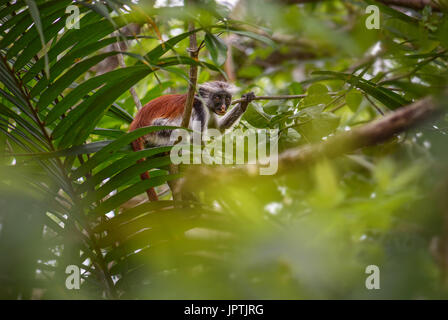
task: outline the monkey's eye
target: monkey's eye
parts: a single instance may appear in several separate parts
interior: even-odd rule
[[[220,100],[221,99],[217,96],[216,96],[212,99],[216,102],[219,102]]]

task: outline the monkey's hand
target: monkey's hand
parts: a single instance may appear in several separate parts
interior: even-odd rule
[[[241,116],[246,110],[249,103],[254,100],[255,96],[254,92],[250,92],[248,93],[243,95],[240,101],[237,106],[233,108],[224,116],[220,119],[219,118],[218,129],[222,132],[224,132],[224,130],[229,128],[237,121],[238,121]]]
[[[251,91],[251,92],[245,94],[240,98],[244,101],[241,102],[241,107],[243,108],[244,112],[251,101],[252,102],[255,98],[255,96],[254,92]]]

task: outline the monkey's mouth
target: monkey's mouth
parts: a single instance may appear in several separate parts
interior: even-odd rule
[[[227,111],[222,111],[216,110],[215,112],[216,114],[221,116],[225,114],[226,112]]]

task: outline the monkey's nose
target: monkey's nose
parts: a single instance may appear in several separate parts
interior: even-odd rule
[[[225,112],[226,111],[226,107],[227,106],[223,105],[221,107],[221,112]]]

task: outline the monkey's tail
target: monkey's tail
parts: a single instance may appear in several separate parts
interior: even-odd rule
[[[137,140],[132,142],[132,147],[134,151],[144,150],[144,142],[142,138],[138,138]],[[146,190],[146,192],[149,200],[152,201],[157,201],[158,199],[157,193],[153,187],[152,187]],[[142,181],[151,179],[148,171],[146,171],[139,175]],[[137,162],[138,163],[145,161],[145,159],[144,158],[137,160]]]
[[[157,201],[158,199],[157,193],[156,193],[154,188],[152,186],[151,188],[146,190],[147,195],[149,200],[152,201]],[[146,171],[140,175],[142,181],[151,179],[148,171]],[[141,159],[137,161],[140,162],[144,161],[144,159]]]

